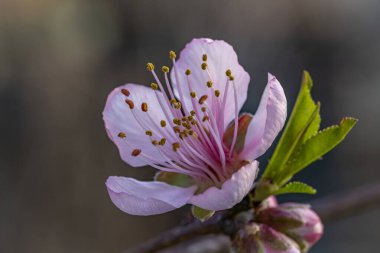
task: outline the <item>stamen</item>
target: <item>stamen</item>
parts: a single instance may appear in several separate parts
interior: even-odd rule
[[[143,112],[147,112],[148,110],[148,104],[144,102],[141,104],[141,109]]]
[[[176,53],[174,51],[170,51],[169,54],[169,58],[173,60],[176,58]]]
[[[124,89],[121,90],[121,93],[128,97],[130,94],[129,90],[124,88]]]
[[[166,125],[166,121],[165,120],[161,120],[160,123],[161,127],[165,127]]]
[[[226,72],[226,76],[229,77],[233,74],[232,73],[230,69],[227,69]]]
[[[181,120],[177,118],[173,118],[173,123],[177,125],[180,125],[181,124]]]
[[[163,65],[162,70],[164,73],[168,73],[170,69],[168,68],[170,67],[164,66]]]
[[[207,54],[203,54],[202,59],[205,63],[207,60]]]
[[[202,95],[204,96],[201,96],[199,100],[199,104],[201,104],[201,105],[205,102],[208,97],[207,95]]]
[[[219,97],[220,95],[220,91],[219,90],[215,90],[214,94],[215,94],[216,97]]]
[[[119,138],[126,138],[126,134],[124,132],[120,132],[118,135]]]
[[[192,91],[191,93],[190,91],[190,96],[193,98],[197,97],[196,96],[196,92]]]
[[[214,85],[213,84],[212,81],[207,81],[207,87],[210,88]]]
[[[153,132],[149,130],[148,129],[145,133],[147,134],[145,135],[152,136],[153,134]]]
[[[154,65],[151,63],[147,63],[147,66],[146,67],[148,71],[153,71],[154,69]]]
[[[132,100],[128,99],[126,99],[125,102],[129,105],[130,109],[134,109],[134,104]]]
[[[174,143],[172,143],[173,152],[174,150],[175,152],[180,148],[180,144],[176,142]]]
[[[202,70],[206,70],[207,68],[207,63],[202,63],[201,66]]]
[[[154,90],[158,90],[158,84],[154,83],[151,83],[151,88]]]
[[[134,149],[131,153],[131,155],[136,157],[137,156],[141,153],[141,149]]]
[[[185,73],[188,77],[191,73],[191,70],[189,69],[188,68],[185,72]]]
[[[234,133],[233,138],[230,149],[229,156],[230,157],[232,156],[233,150],[236,143],[238,128],[238,106],[237,93],[235,83],[233,82],[234,95],[235,109],[234,129]],[[230,79],[231,81],[231,76]]]
[[[162,146],[165,145],[166,141],[166,138],[162,138],[159,142],[158,144]]]
[[[158,144],[158,141],[154,140],[152,140],[151,143],[155,146],[159,145]]]

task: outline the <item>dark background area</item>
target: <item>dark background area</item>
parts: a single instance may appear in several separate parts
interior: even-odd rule
[[[353,188],[376,181],[380,175],[380,138],[378,133],[380,126],[380,0],[338,0],[226,1],[222,0],[204,1],[95,0],[91,1],[79,0],[0,0],[0,252],[71,252],[119,252],[178,224],[187,208],[167,214],[149,217],[136,217],[122,213],[109,200],[104,184],[108,175],[126,175],[149,180],[153,174],[153,169],[130,168],[122,162],[116,149],[105,133],[101,113],[108,94],[113,88],[126,82],[148,84],[152,79],[145,69],[146,62],[151,61],[157,64],[170,64],[166,53],[172,49],[178,52],[194,37],[207,37],[224,40],[233,45],[238,54],[240,62],[251,76],[248,100],[243,111],[254,112],[265,85],[267,72],[275,74],[284,87],[291,108],[298,90],[302,69],[309,70],[314,81],[313,97],[322,103],[322,127],[334,124],[347,115],[359,118],[359,123],[342,145],[296,177],[319,189],[317,196],[300,196],[299,200],[307,201],[339,191]],[[380,225],[379,210],[374,210],[326,225],[324,238],[311,252],[317,253],[334,252],[354,253],[379,250]],[[269,156],[260,159],[263,168]]]

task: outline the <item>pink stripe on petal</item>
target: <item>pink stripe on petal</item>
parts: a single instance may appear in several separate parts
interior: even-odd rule
[[[236,172],[231,176],[231,178],[224,182],[221,189],[215,187],[211,187],[204,192],[198,195],[194,195],[190,200],[189,203],[200,207],[209,210],[215,210],[215,211],[227,209],[232,207],[241,201],[248,193],[251,189],[254,181],[256,177],[258,169],[258,161],[253,161],[253,162],[242,167]]]
[[[122,211],[134,215],[152,215],[164,213],[178,208],[186,204],[193,195],[196,189],[196,186],[185,188],[174,186],[161,182],[156,181],[146,182],[138,181],[132,178],[112,176],[107,179],[106,184],[108,192],[113,203]]]
[[[271,145],[276,137],[283,127],[287,116],[287,101],[282,86],[274,76],[268,73],[268,83],[263,94],[258,108],[248,128],[246,138],[245,145],[240,157],[247,160],[253,160],[262,155]]]

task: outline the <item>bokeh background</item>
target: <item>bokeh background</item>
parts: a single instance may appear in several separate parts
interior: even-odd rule
[[[120,252],[178,224],[187,208],[155,217],[135,217],[124,214],[111,204],[103,184],[109,175],[126,175],[150,180],[154,170],[147,168],[131,169],[120,160],[116,149],[105,133],[101,115],[107,94],[115,87],[126,82],[149,84],[152,78],[145,70],[146,62],[151,61],[157,64],[169,64],[167,53],[172,49],[178,52],[194,37],[208,37],[225,40],[234,46],[241,63],[252,77],[248,100],[243,110],[254,112],[265,85],[267,72],[274,73],[284,86],[290,105],[294,102],[303,68],[309,70],[314,80],[313,96],[322,103],[323,127],[337,122],[346,114],[359,118],[359,123],[343,144],[296,177],[320,189],[317,196],[298,197],[304,201],[374,182],[380,175],[380,138],[378,132],[380,128],[380,0],[322,0],[318,1],[298,0],[235,1],[215,0],[206,1],[98,0],[0,0],[0,252],[57,252]],[[311,252],[338,252],[353,253],[365,251],[377,252],[380,246],[380,225],[379,210],[374,210],[328,224],[324,238]],[[262,166],[267,162],[267,156],[260,159]]]

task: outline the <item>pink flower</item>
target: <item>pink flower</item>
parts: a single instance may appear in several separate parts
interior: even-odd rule
[[[118,148],[122,159],[130,165],[136,167],[150,165],[160,171],[153,182],[143,182],[130,178],[113,176],[108,178],[106,185],[112,201],[119,209],[130,214],[141,215],[148,215],[164,213],[188,204],[192,204],[208,210],[221,210],[230,208],[241,201],[251,189],[258,170],[258,162],[254,160],[268,149],[283,126],[286,116],[286,100],[282,87],[275,77],[268,73],[268,83],[255,116],[244,114],[239,118],[239,112],[247,97],[247,91],[250,78],[247,72],[239,65],[236,53],[230,45],[223,41],[214,41],[210,39],[195,39],[188,43],[177,61],[174,51],[169,53],[173,63],[169,79],[169,67],[162,67],[164,82],[160,81],[152,64],[148,63],[147,68],[153,75],[155,82],[151,84],[151,88],[130,83],[114,89],[109,96],[103,113],[103,117],[108,135]]]
[[[321,237],[323,233],[323,225],[318,215],[311,209],[309,205],[290,203],[283,204],[265,209],[259,212],[258,216],[256,217],[258,222],[261,222],[285,234],[297,242],[303,252],[307,252]]]

